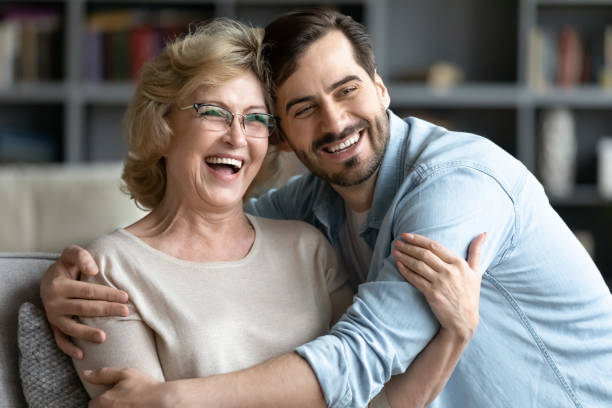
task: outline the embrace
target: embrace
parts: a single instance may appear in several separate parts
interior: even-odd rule
[[[129,147],[123,174],[126,189],[138,204],[152,211],[141,220],[96,240],[86,248],[69,247],[43,277],[41,295],[59,347],[72,357],[95,407],[172,406],[409,407],[600,407],[612,401],[612,295],[591,259],[548,202],[541,185],[522,164],[488,140],[472,134],[453,132],[413,117],[401,119],[390,110],[390,95],[376,69],[372,45],[364,27],[343,14],[323,8],[285,13],[261,30],[226,19],[213,20],[167,45],[162,54],[145,67],[126,116],[125,131]],[[273,174],[276,154],[281,150],[293,151],[310,172],[256,198],[244,199],[249,188]]]

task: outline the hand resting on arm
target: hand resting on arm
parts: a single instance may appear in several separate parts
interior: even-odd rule
[[[432,401],[444,386],[478,324],[478,307],[480,276],[480,250],[485,237],[482,233],[471,244],[467,262],[434,242],[418,235],[406,236],[407,244],[397,243],[398,252],[393,253],[401,264],[400,271],[405,278],[423,292],[441,325],[440,331],[417,357],[406,373],[393,377],[386,389],[388,399],[392,407],[421,407]],[[162,383],[133,369],[107,368],[84,374],[85,379],[93,383],[115,386],[91,402],[93,407],[138,406],[156,407],[175,406],[200,406],[204,400],[211,406],[325,406],[319,386],[309,365],[295,353],[287,354],[247,369],[228,374]]]

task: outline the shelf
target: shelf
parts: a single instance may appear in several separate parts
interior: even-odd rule
[[[127,105],[132,98],[135,88],[134,84],[127,82],[106,82],[108,83],[92,84],[84,84],[81,89],[81,94],[84,102],[89,103],[94,103]]]
[[[603,198],[599,193],[596,185],[576,185],[571,195],[567,197],[554,197],[549,195],[550,201],[553,206],[573,207],[576,206],[608,206],[612,207],[612,198]]]
[[[536,91],[530,91],[530,97],[536,105],[543,106],[560,106],[596,108],[612,108],[612,89],[603,89],[597,86],[584,86],[586,87],[566,88],[552,88],[548,90]]]
[[[399,82],[393,82],[388,86],[393,105],[428,107],[500,107],[504,108],[515,107],[521,102],[523,91],[515,85],[495,84],[464,84],[446,88],[437,88],[422,84],[407,84]]]
[[[62,83],[52,82],[44,83],[15,83],[6,88],[0,88],[0,102],[9,103],[20,103],[24,102],[29,103],[38,103],[42,102],[61,103],[65,101],[67,94],[66,89],[66,85]]]
[[[612,5],[612,0],[530,0],[534,3],[539,6],[600,6],[607,6]]]

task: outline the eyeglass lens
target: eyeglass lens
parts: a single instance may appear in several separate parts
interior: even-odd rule
[[[245,135],[255,137],[268,137],[274,127],[274,121],[272,115],[261,113],[235,114],[223,108],[213,105],[197,105],[197,113],[199,117],[205,119],[208,130],[219,131],[226,130],[231,124],[235,116],[239,116],[240,122]]]

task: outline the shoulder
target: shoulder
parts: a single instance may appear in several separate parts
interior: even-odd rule
[[[88,244],[85,248],[96,258],[111,258],[126,252],[133,246],[133,242],[129,239],[126,231],[122,229],[118,229],[110,233],[95,239]]]
[[[92,256],[99,268],[100,273],[92,280],[97,283],[115,286],[114,282],[122,279],[131,271],[134,260],[141,257],[138,253],[138,248],[125,230],[121,229],[117,229],[109,234],[99,237],[88,244],[85,248]]]
[[[405,118],[410,127],[409,136],[406,143],[407,157],[404,168],[406,180],[417,184],[422,182],[434,180],[443,177],[453,177],[456,173],[460,179],[463,174],[470,174],[475,178],[484,178],[509,192],[522,181],[528,172],[524,165],[510,154],[487,138],[479,135],[465,132],[452,131],[445,128],[413,117]]]

